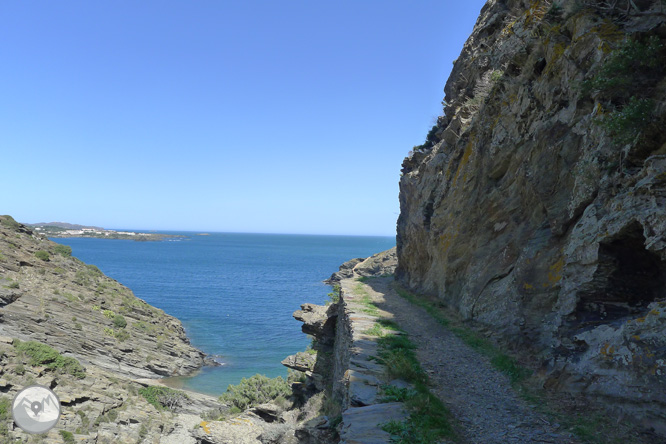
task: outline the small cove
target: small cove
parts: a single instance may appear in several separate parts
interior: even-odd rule
[[[304,302],[325,303],[330,287],[320,282],[336,270],[341,263],[354,257],[365,257],[395,246],[394,237],[214,233],[203,237],[189,232],[163,232],[185,236],[156,242],[142,242],[86,238],[59,238],[54,241],[73,247],[73,255],[86,262],[98,266],[103,272],[131,289],[136,296],[180,319],[193,345],[215,358],[222,366],[204,368],[195,376],[170,380],[169,384],[212,395],[222,394],[229,384],[236,384],[243,378],[258,373],[271,377],[286,376],[286,370],[279,362],[287,356],[308,347],[309,339],[300,330],[300,324],[291,315]]]

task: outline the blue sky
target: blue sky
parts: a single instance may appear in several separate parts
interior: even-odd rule
[[[62,221],[116,228],[281,233],[394,235],[398,210],[398,184],[401,162],[412,147],[423,142],[436,117],[442,113],[443,86],[485,1],[422,1],[157,1],[0,2],[0,85],[1,214],[9,214],[22,222]]]

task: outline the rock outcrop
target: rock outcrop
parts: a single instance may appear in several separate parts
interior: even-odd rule
[[[666,18],[661,1],[562,1],[491,0],[485,5],[445,87],[445,114],[429,134],[427,143],[419,147],[403,162],[397,240],[397,279],[414,290],[435,294],[464,317],[486,325],[542,362],[547,385],[611,399],[614,406],[666,434],[666,132]]]
[[[9,216],[0,216],[0,334],[24,340],[35,340],[52,346],[65,355],[74,357],[85,365],[89,364],[126,376],[153,378],[191,373],[203,365],[204,354],[190,345],[183,328],[179,321],[133,295],[132,291],[104,275],[94,265],[87,265],[71,256],[71,249],[53,242],[14,221]]]
[[[355,258],[344,263],[339,267],[339,271],[332,274],[331,277],[324,282],[330,285],[337,283],[344,279],[348,279],[356,277],[362,277],[383,276],[393,274],[397,266],[397,255],[396,246],[391,249],[375,254],[370,257],[365,259],[361,258]]]

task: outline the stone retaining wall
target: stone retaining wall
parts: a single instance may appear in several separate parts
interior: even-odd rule
[[[353,443],[374,444],[390,442],[390,435],[381,429],[381,425],[392,420],[403,420],[408,416],[401,403],[381,403],[380,390],[385,378],[383,367],[372,358],[377,355],[378,349],[377,337],[364,333],[373,326],[378,317],[365,311],[366,307],[358,301],[360,296],[354,293],[355,280],[342,280],[341,285],[341,294],[336,329],[333,396],[342,406],[341,443]]]

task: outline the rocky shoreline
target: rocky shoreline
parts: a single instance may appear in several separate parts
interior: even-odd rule
[[[60,398],[63,413],[56,429],[52,429],[41,442],[54,443],[69,439],[82,443],[164,443],[191,444],[204,443],[263,444],[338,443],[345,398],[338,379],[347,371],[340,365],[339,356],[344,356],[349,345],[340,333],[349,329],[338,318],[342,306],[339,301],[326,306],[304,304],[293,316],[303,322],[302,332],[313,337],[312,349],[285,358],[282,363],[290,369],[288,396],[234,411],[228,403],[214,397],[170,388],[159,378],[189,374],[211,363],[202,352],[191,346],[179,321],[134,296],[130,290],[104,275],[95,266],[86,264],[71,256],[71,248],[50,241],[44,236],[6,216],[0,217],[0,403],[6,406],[20,389],[33,383],[53,388]],[[355,263],[351,276],[390,273],[395,265],[394,250]],[[30,437],[14,425],[11,417],[0,413],[0,439],[30,443]],[[349,264],[340,269],[348,274]]]

